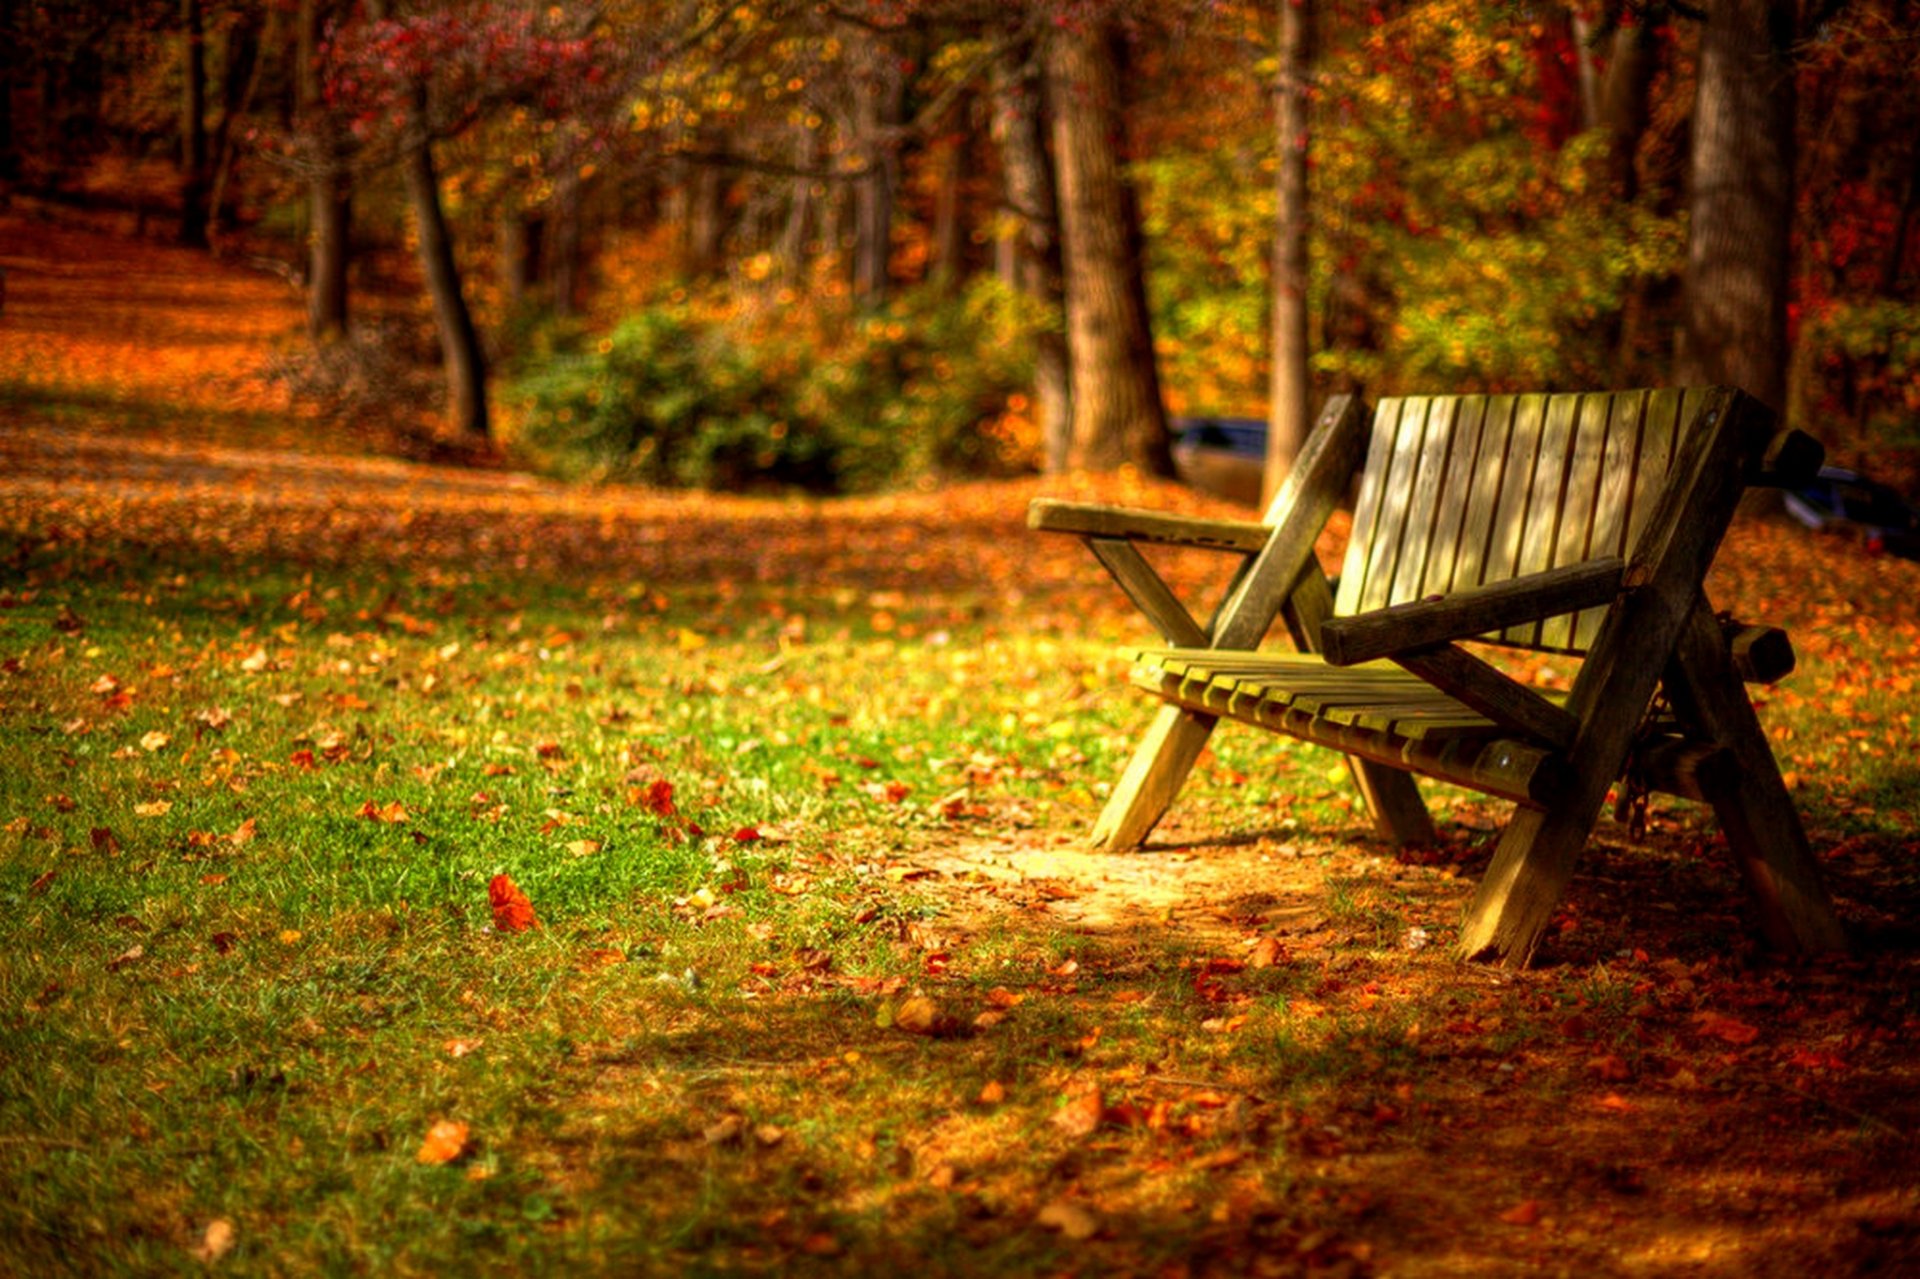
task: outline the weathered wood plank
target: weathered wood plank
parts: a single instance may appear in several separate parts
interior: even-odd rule
[[[1493,396],[1486,401],[1474,473],[1468,491],[1468,501],[1450,589],[1477,586],[1484,581],[1490,543],[1510,469],[1509,460],[1513,422],[1517,405],[1513,396]]]
[[[1402,604],[1353,617],[1333,619],[1323,627],[1323,650],[1330,665],[1341,666],[1392,656],[1408,650],[1469,637],[1612,600],[1619,591],[1625,566],[1619,559],[1603,559],[1551,569],[1525,577],[1515,577],[1435,599]]]
[[[1612,397],[1605,451],[1587,555],[1591,558],[1618,556],[1625,558],[1629,511],[1646,413],[1647,392],[1641,391],[1615,393]],[[1590,645],[1604,617],[1604,607],[1594,607],[1578,613],[1570,634],[1570,648],[1583,653]]]
[[[1209,519],[1128,508],[1041,498],[1029,503],[1028,526],[1034,530],[1092,537],[1119,538],[1156,544],[1184,546],[1254,554],[1266,544],[1272,530],[1264,524],[1252,521]]]
[[[1399,423],[1381,497],[1380,512],[1369,540],[1365,575],[1355,611],[1366,611],[1389,602],[1408,512],[1412,503],[1413,485],[1424,441],[1430,401],[1424,397],[1409,397],[1403,401]],[[1369,460],[1369,469],[1378,464]]]
[[[1138,847],[1162,817],[1204,748],[1218,717],[1174,704],[1161,706],[1111,794],[1091,834],[1090,842],[1095,849],[1122,850]]]
[[[1483,585],[1503,581],[1518,574],[1522,536],[1545,423],[1546,396],[1528,395],[1517,398],[1497,506],[1492,516],[1487,547],[1479,578]]]
[[[1208,634],[1131,542],[1107,537],[1087,537],[1086,544],[1127,595],[1170,643],[1199,646],[1207,642]]]
[[[1451,478],[1450,467],[1454,435],[1458,427],[1456,397],[1443,397],[1429,402],[1424,438],[1413,482],[1412,496],[1401,535],[1400,548],[1387,598],[1391,601],[1418,599],[1422,593],[1422,585],[1434,544],[1437,517]]]
[[[1597,394],[1582,396],[1577,415],[1562,500],[1562,512],[1550,563],[1557,567],[1580,563],[1599,553],[1590,550],[1597,519],[1613,396]],[[1550,614],[1540,622],[1538,642],[1545,649],[1567,651],[1572,648],[1575,613]]]
[[[1575,395],[1556,395],[1549,398],[1527,506],[1520,535],[1518,553],[1512,572],[1515,577],[1543,572],[1552,566],[1559,528],[1565,508],[1564,495],[1568,480],[1581,397]],[[1537,621],[1507,628],[1502,635],[1507,643],[1530,646],[1539,644],[1540,627]]]
[[[1456,566],[1460,556],[1469,497],[1480,476],[1476,466],[1487,405],[1486,397],[1474,396],[1456,400],[1445,483],[1433,524],[1432,543],[1422,578],[1402,598],[1430,595],[1444,595],[1454,588]]]
[[[1458,646],[1451,644],[1398,656],[1396,660],[1408,670],[1441,689],[1466,706],[1518,734],[1535,739],[1561,751],[1571,746],[1580,722],[1567,710],[1514,680]]]
[[[1388,464],[1398,432],[1403,400],[1387,398],[1376,407],[1367,445],[1347,548],[1340,574],[1340,590],[1334,611],[1338,614],[1350,613],[1357,608],[1365,582],[1367,566],[1386,488]]]

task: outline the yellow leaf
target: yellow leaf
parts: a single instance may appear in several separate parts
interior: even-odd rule
[[[169,812],[172,806],[171,801],[155,801],[147,803],[135,804],[134,810],[136,817],[149,818],[164,816]]]

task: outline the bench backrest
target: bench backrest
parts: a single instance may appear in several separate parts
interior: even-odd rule
[[[1671,458],[1706,394],[1703,390],[1667,389],[1585,394],[1407,397],[1382,400],[1376,410],[1334,612],[1347,615],[1613,554],[1629,559],[1665,480]],[[1596,608],[1485,637],[1511,646],[1583,654],[1596,636],[1605,611]]]

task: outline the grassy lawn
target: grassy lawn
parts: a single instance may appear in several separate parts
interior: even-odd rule
[[[1460,908],[1505,814],[1475,797],[1434,788],[1441,844],[1397,857],[1373,839],[1336,756],[1245,732],[1222,732],[1162,837],[1144,854],[1097,859],[1078,845],[1150,708],[1127,690],[1118,645],[1146,638],[1090,560],[1021,529],[1032,482],[830,504],[561,489],[505,473],[440,469],[300,445],[299,422],[239,373],[298,319],[278,282],[220,275],[219,303],[155,288],[122,303],[131,324],[70,303],[132,262],[156,278],[205,272],[201,260],[100,240],[78,276],[12,258],[0,366],[0,1202],[0,1270],[22,1273],[468,1271],[1749,1275],[1897,1271],[1920,1262],[1915,905],[1920,904],[1913,676],[1920,645],[1920,570],[1766,525],[1738,529],[1713,584],[1717,603],[1792,629],[1803,663],[1762,709],[1859,948],[1846,962],[1781,964],[1759,949],[1712,822],[1687,805],[1656,806],[1645,844],[1604,823],[1539,967],[1523,974],[1457,968],[1446,956]],[[1176,490],[1114,482],[1101,495],[1214,510]],[[515,931],[493,907],[505,876],[539,921]],[[1199,558],[1177,569],[1196,593],[1221,579]]]

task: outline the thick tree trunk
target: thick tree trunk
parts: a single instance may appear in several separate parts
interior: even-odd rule
[[[421,264],[432,302],[448,385],[451,416],[457,429],[466,436],[485,439],[489,433],[485,358],[477,329],[466,304],[442,201],[431,146],[421,121],[425,105],[417,100],[401,162],[407,195],[415,217]]]
[[[1017,73],[1003,73],[995,88],[995,132],[1000,144],[1006,202],[1012,209],[1018,230],[1005,241],[1010,249],[1008,274],[1015,286],[1056,316],[1064,315],[1057,200],[1051,163],[1043,143],[1045,105],[1042,78],[1030,69]],[[1037,337],[1035,352],[1034,401],[1046,472],[1059,474],[1068,468],[1072,437],[1069,355],[1065,333],[1052,324]]]
[[[792,282],[802,279],[807,256],[808,236],[815,219],[814,179],[808,175],[792,179],[786,217],[777,248],[777,266],[782,278]],[[794,163],[797,170],[807,173],[816,167],[818,152],[817,131],[801,124],[794,127]]]
[[[1679,368],[1682,381],[1737,385],[1777,410],[1785,408],[1788,347],[1786,323],[1794,200],[1795,84],[1791,56],[1796,20],[1792,0],[1712,0],[1701,38],[1699,77],[1693,123],[1685,319]]]
[[[12,104],[13,89],[20,70],[21,54],[9,40],[0,50],[0,183],[12,182],[19,174],[19,160]],[[12,30],[15,0],[0,0],[0,30]],[[0,207],[4,207],[8,193],[0,187]]]
[[[1276,98],[1277,165],[1276,178],[1277,212],[1272,265],[1272,326],[1269,425],[1263,491],[1269,501],[1285,479],[1311,427],[1311,381],[1308,334],[1309,214],[1308,161],[1310,130],[1308,87],[1312,69],[1313,13],[1310,0],[1280,0],[1279,62]]]
[[[207,242],[208,138],[205,123],[206,78],[204,17],[200,0],[181,0],[183,83],[181,130],[181,217],[179,235],[183,244],[202,248]]]
[[[1158,380],[1146,302],[1137,206],[1123,166],[1127,157],[1117,35],[1108,22],[1094,20],[1082,27],[1058,29],[1048,40],[1049,92],[1058,180],[1073,407],[1070,465],[1076,469],[1111,470],[1130,463],[1151,474],[1172,475],[1167,426]]]

